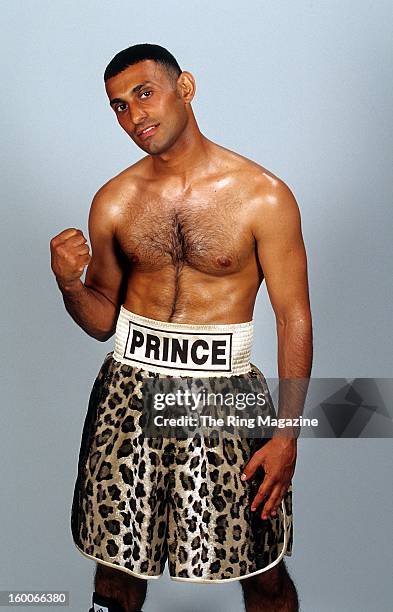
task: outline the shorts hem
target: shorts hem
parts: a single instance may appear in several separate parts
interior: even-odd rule
[[[282,550],[277,558],[265,567],[241,576],[219,579],[200,578],[194,577],[196,578],[179,577],[170,575],[171,580],[182,582],[189,582],[209,584],[220,583],[227,583],[242,580],[262,573],[270,569],[279,563],[285,555],[292,556],[292,551],[287,552],[288,540],[289,542],[287,523],[287,515],[284,501],[282,500],[281,504],[282,506],[284,521],[284,541]]]
[[[88,554],[84,551],[76,544],[75,540],[73,540],[74,545],[81,554],[87,558],[101,564],[118,570],[139,578],[147,580],[152,579],[158,579],[164,574],[154,575],[146,575],[140,574],[129,569],[114,563],[111,563]]]

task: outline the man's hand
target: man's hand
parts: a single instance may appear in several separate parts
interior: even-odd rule
[[[91,258],[86,239],[81,230],[73,228],[68,228],[50,240],[51,262],[51,267],[59,286],[66,289],[78,284],[80,278],[86,265],[88,264]]]
[[[262,466],[265,472],[265,476],[256,496],[252,502],[251,509],[254,512],[260,504],[265,500],[263,510],[261,515],[262,519],[267,519],[269,514],[276,516],[278,507],[289,487],[294,473],[297,454],[297,439],[289,438],[272,437],[262,448],[255,452],[245,467],[241,479],[244,480],[249,479],[255,472],[258,466]]]

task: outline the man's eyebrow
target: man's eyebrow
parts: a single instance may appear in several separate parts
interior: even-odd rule
[[[147,84],[152,84],[152,82],[147,80],[147,81],[142,82],[142,83],[135,86],[131,91],[132,94],[136,93]],[[115,103],[121,103],[125,101],[120,98],[114,98],[110,100],[110,105],[114,104]]]

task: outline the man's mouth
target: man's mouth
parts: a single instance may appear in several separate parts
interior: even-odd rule
[[[151,125],[140,131],[136,134],[142,139],[145,139],[154,133],[155,133],[159,125],[160,124],[153,124],[155,125]]]

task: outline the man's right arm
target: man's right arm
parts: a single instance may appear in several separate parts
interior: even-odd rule
[[[51,266],[63,298],[66,309],[75,322],[87,333],[98,340],[105,341],[111,337],[115,331],[117,318],[123,298],[124,286],[126,282],[126,272],[116,252],[114,227],[118,208],[111,196],[111,189],[105,186],[95,195],[90,209],[88,226],[92,252],[90,257],[88,244],[80,229],[68,228],[53,238],[50,243],[51,257]],[[84,284],[80,278],[87,263],[88,265]]]

